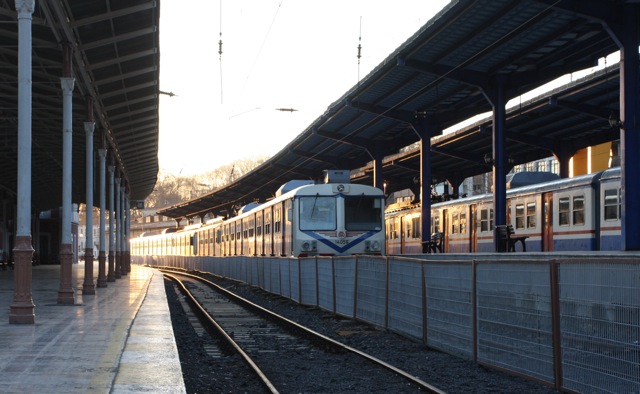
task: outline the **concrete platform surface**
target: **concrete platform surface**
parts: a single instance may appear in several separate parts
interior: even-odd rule
[[[32,296],[35,307],[35,324],[9,324],[9,312],[13,297],[13,271],[0,271],[0,387],[0,393],[186,393],[165,293],[162,275],[158,270],[132,264],[131,272],[104,288],[95,288],[95,295],[83,295],[84,263],[73,265],[72,282],[76,302],[72,305],[57,305],[57,295],[60,284],[60,265],[45,265],[33,267]],[[98,274],[96,260],[94,277]]]

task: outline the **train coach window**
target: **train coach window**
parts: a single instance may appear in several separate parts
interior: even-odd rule
[[[526,219],[527,223],[527,228],[535,228],[537,224],[536,221],[536,203],[534,202],[528,202],[527,205]]]
[[[440,217],[436,215],[431,217],[431,227],[432,225],[431,233],[437,233],[441,232],[440,229]]]
[[[569,220],[570,202],[569,197],[563,197],[559,199],[559,208],[558,210],[559,218],[558,222],[560,226],[568,226],[569,224]]]
[[[356,231],[371,230],[380,230],[382,227],[382,216],[383,204],[381,198],[361,195],[362,196],[350,196],[344,198],[345,220],[345,226],[346,230]]]
[[[452,215],[452,233],[457,235],[459,227],[459,214],[456,213]]]
[[[333,197],[326,197],[314,196],[312,197],[300,197],[299,203],[300,230],[304,231],[325,230],[334,230],[337,228],[336,199]]]
[[[387,238],[390,239],[396,239],[398,238],[396,229],[397,227],[396,222],[397,218],[391,218],[391,219],[387,221],[388,225],[387,232]]]
[[[467,225],[466,217],[466,213],[464,212],[460,214],[460,233],[462,234],[466,233],[466,223]]]
[[[274,233],[280,233],[281,229],[281,209],[276,209],[274,212]]]
[[[604,191],[604,219],[610,221],[618,220],[621,218],[620,189],[608,189]]]
[[[573,196],[573,225],[584,225],[585,221],[585,213],[584,200],[584,196],[580,195],[581,196]]]
[[[413,217],[412,220],[412,238],[417,239],[421,237],[421,233],[420,229],[421,229],[420,217]]]
[[[515,211],[516,218],[515,221],[515,228],[518,229],[524,229],[525,227],[525,211],[524,204],[516,204]]]
[[[482,209],[480,213],[480,218],[481,232],[485,232],[492,231],[493,229],[493,209]]]

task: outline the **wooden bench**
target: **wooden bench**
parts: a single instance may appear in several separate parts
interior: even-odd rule
[[[523,252],[526,252],[526,247],[525,240],[529,237],[527,236],[517,235],[516,236],[512,225],[500,225],[495,227],[495,233],[497,241],[496,244],[496,252],[515,252],[515,244],[519,241],[522,245]]]

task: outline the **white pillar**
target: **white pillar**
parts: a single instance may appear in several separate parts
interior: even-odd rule
[[[60,287],[58,293],[58,304],[74,304],[75,300],[71,282],[72,271],[71,266],[73,256],[72,245],[71,223],[72,219],[72,201],[71,197],[72,177],[72,97],[74,86],[74,77],[61,77],[61,83],[63,102],[63,119],[62,186],[62,217],[60,255]]]
[[[115,192],[115,181],[114,176],[115,168],[112,164],[108,166],[109,176],[109,237],[108,260],[108,269],[107,282],[114,282],[116,278],[115,277],[115,212],[114,206]]]
[[[32,150],[31,146],[32,130],[31,118],[32,114],[32,16],[35,5],[35,0],[15,0],[15,6],[18,16],[18,174],[17,197],[17,221],[15,243],[13,251],[15,264],[14,270],[14,297],[10,309],[10,316],[9,320],[11,324],[35,324],[35,306],[32,299],[32,267],[31,263],[33,252],[31,237],[31,214]]]
[[[85,216],[85,263],[83,289],[82,290],[83,294],[95,294],[95,286],[93,274],[93,265],[94,257],[93,252],[94,248],[93,233],[93,202],[94,198],[93,194],[94,188],[94,165],[93,138],[95,122],[84,122],[84,126],[86,137],[86,193]]]
[[[121,276],[121,228],[122,224],[121,203],[121,179],[116,175],[115,182],[115,239],[115,278],[120,280]]]
[[[100,288],[107,287],[107,281],[105,264],[106,260],[106,255],[105,251],[106,247],[105,243],[106,219],[106,172],[106,149],[101,148],[98,150],[99,162],[99,221],[100,219],[99,228],[99,254],[98,258],[99,264],[99,272],[97,282],[97,287]]]

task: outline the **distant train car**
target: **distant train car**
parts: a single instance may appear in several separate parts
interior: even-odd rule
[[[622,250],[621,223],[621,202],[620,169],[614,168],[603,172],[518,187],[507,191],[507,221],[518,235],[526,236],[526,251],[549,251],[616,250]],[[443,251],[453,253],[495,252],[494,234],[493,194],[485,194],[431,204],[431,233],[442,233],[444,237]],[[422,252],[421,237],[421,209],[419,204],[405,205],[393,204],[386,209],[387,243],[386,248],[389,254],[413,254]]]
[[[384,196],[382,190],[370,186],[348,183],[348,177],[337,179],[328,175],[324,184],[312,184],[307,181],[284,185],[276,194],[275,198],[265,203],[246,206],[234,217],[201,225],[187,227],[174,233],[131,239],[131,252],[138,255],[223,256],[245,255],[250,256],[291,256],[298,257],[322,255],[384,254]]]

